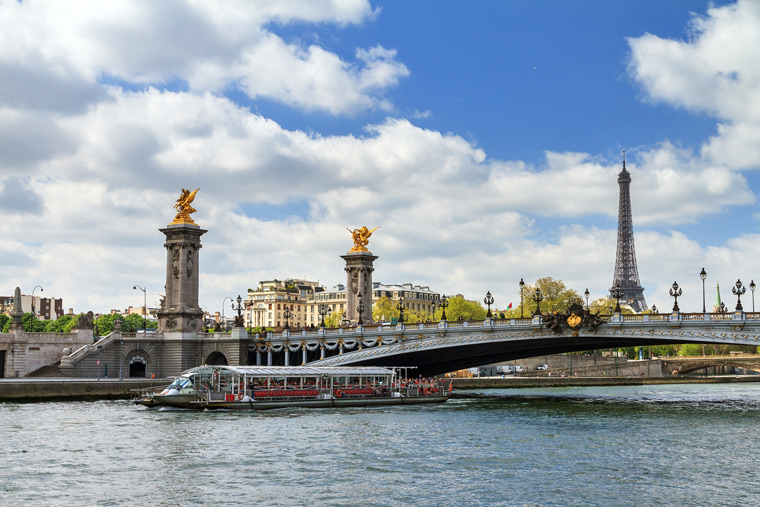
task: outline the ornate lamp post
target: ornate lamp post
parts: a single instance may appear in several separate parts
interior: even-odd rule
[[[756,286],[753,280],[751,280],[751,282],[749,286],[752,294],[752,310],[753,314],[755,312],[754,295],[755,290]]]
[[[441,321],[447,321],[446,310],[447,307],[449,306],[448,299],[445,295],[442,295],[440,306],[442,310],[442,311]]]
[[[433,321],[435,320],[436,302],[434,301],[432,301],[432,315]]]
[[[358,323],[359,327],[363,325],[363,320],[362,316],[365,309],[365,307],[362,300],[362,295],[360,292],[358,295],[358,300],[357,311],[359,315]]]
[[[43,293],[43,288],[39,285],[38,285],[33,288],[31,296],[31,310],[32,315],[36,318],[35,308],[35,304],[34,293],[37,288],[39,288],[41,293],[42,291]]]
[[[404,302],[403,298],[400,297],[398,302],[396,306],[399,311],[399,314],[398,323],[403,323],[404,321]]]
[[[651,311],[653,314],[657,314],[658,313],[658,309],[657,309],[656,305],[653,305]]]
[[[286,330],[290,330],[289,322],[289,318],[290,318],[292,314],[289,308],[286,305],[286,307],[283,314],[285,319],[285,325],[283,329]]]
[[[616,299],[616,305],[614,311],[614,313],[621,313],[620,303],[619,305],[620,300],[623,296],[623,292],[619,284],[617,284],[612,292],[612,297]]]
[[[543,299],[543,297],[539,288],[538,287],[535,289],[535,293],[533,297],[533,301],[535,302],[537,307],[536,310],[533,315],[535,316],[538,315],[542,315],[541,313],[540,306],[541,302]]]
[[[521,318],[524,318],[523,307],[523,293],[525,285],[523,278],[522,277],[519,283],[521,300]]]
[[[702,281],[703,289],[703,314],[706,313],[705,292],[705,282],[707,274],[704,268],[703,267],[700,273],[700,277]]]
[[[331,308],[325,304],[319,304],[318,307],[318,313],[321,318],[320,326],[321,328],[325,328],[326,327],[325,322],[325,316],[329,313],[331,312]]]
[[[675,280],[672,287],[669,291],[670,297],[674,297],[674,301],[673,312],[679,312],[680,310],[677,302],[677,298],[682,295],[682,290],[679,286]]]
[[[137,289],[141,290],[144,294],[143,319],[143,330],[144,332],[146,328],[147,314],[147,302],[146,287],[140,287],[139,285],[135,285],[134,287],[133,285],[133,290],[137,290]]]
[[[488,308],[486,318],[491,319],[492,317],[492,313],[490,307],[494,302],[494,298],[493,298],[491,293],[488,291],[484,299],[484,303],[486,304]]]
[[[590,293],[587,287],[584,293],[584,294],[586,301],[586,309],[589,310],[589,299]]]
[[[233,311],[237,311],[237,315],[235,318],[235,327],[243,327],[243,318],[242,313],[244,308],[242,304],[242,298],[240,294],[236,299],[237,303],[237,308],[235,305],[234,300],[231,304]]]
[[[735,285],[732,289],[732,293],[737,296],[737,300],[736,311],[742,311],[743,309],[741,302],[741,297],[746,291],[746,287],[744,287],[742,283],[739,278]]]

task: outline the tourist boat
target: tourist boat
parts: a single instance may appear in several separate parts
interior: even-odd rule
[[[205,365],[185,371],[169,385],[159,390],[137,391],[135,403],[149,407],[173,407],[191,409],[224,409],[255,410],[288,407],[335,407],[401,405],[445,402],[449,398],[452,382],[439,379],[411,379],[403,378],[407,368],[359,367],[260,366],[217,366]]]

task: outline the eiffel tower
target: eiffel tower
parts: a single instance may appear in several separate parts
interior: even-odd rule
[[[622,291],[621,302],[628,304],[635,312],[640,313],[647,310],[647,305],[643,294],[644,288],[640,285],[635,253],[630,194],[630,187],[631,177],[625,166],[625,153],[624,151],[623,170],[618,174],[618,181],[620,190],[616,262],[613,283],[610,293],[614,298],[615,288],[619,286]]]

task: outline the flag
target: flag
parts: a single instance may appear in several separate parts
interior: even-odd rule
[[[508,308],[506,309],[512,309],[512,303],[510,301]]]

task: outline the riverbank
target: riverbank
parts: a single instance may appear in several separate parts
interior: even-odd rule
[[[130,390],[156,387],[170,383],[170,379],[99,379],[61,378],[14,378],[12,379],[0,379],[0,402],[30,402],[53,401],[89,401],[107,399],[129,399],[133,396]]]
[[[672,384],[729,383],[744,382],[760,382],[760,375],[728,375],[722,376],[697,377],[695,376],[651,377],[497,377],[463,378],[453,378],[453,388],[459,390],[482,389],[530,388],[553,387],[585,387]]]

